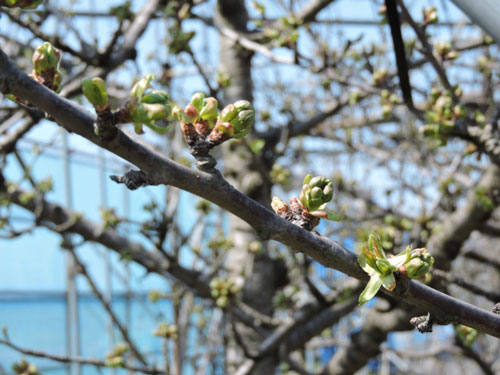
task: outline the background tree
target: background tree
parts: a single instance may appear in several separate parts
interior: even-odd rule
[[[438,373],[449,371],[499,373],[500,317],[490,311],[500,302],[496,236],[500,185],[499,162],[498,51],[491,38],[466,21],[449,2],[437,8],[399,1],[361,3],[356,13],[380,12],[370,32],[340,28],[333,18],[340,11],[352,11],[352,2],[315,0],[270,2],[149,0],[141,3],[125,2],[106,11],[74,11],[72,4],[32,1],[2,1],[0,89],[7,98],[2,102],[0,151],[2,155],[2,235],[12,239],[45,228],[60,235],[68,257],[68,301],[77,299],[74,277],[85,279],[114,325],[119,343],[99,360],[79,356],[77,341],[67,354],[24,347],[6,333],[0,342],[22,353],[69,363],[122,367],[145,373],[220,373],[243,374],[299,373],[350,374],[377,366],[380,373]],[[85,208],[104,206],[101,222],[71,209],[71,201],[51,192],[50,171],[37,170],[36,157],[21,148],[23,139],[38,130],[58,126],[83,138],[135,166],[113,174],[112,180],[133,190],[140,188],[160,195],[147,203],[138,219],[118,212],[102,198],[90,197]],[[165,297],[172,301],[166,316],[153,333],[163,339],[164,364],[158,367],[156,355],[146,353],[86,264],[82,248],[92,241],[119,255],[126,268],[129,261],[169,281],[167,289],[150,291],[151,303]],[[395,278],[395,290],[382,289],[375,301],[359,307],[358,298],[369,278],[354,254],[398,254],[408,245],[428,249],[435,262],[423,284],[408,277],[426,276],[419,263],[389,271],[369,262],[374,273]],[[309,215],[328,216],[320,204],[312,204],[312,184],[322,187],[321,200],[330,194],[324,181],[303,179],[308,174],[333,179],[337,195],[327,209],[335,222]],[[256,121],[249,137],[239,138],[247,129],[224,111],[217,117],[216,107],[252,111],[241,99],[253,103]],[[15,220],[19,207],[32,213],[29,224],[21,226]],[[21,360],[13,370],[17,373],[36,373],[35,369]],[[152,91],[142,76],[156,74]],[[415,327],[424,332],[435,331],[424,336],[411,332]],[[67,318],[77,324],[75,312]]]

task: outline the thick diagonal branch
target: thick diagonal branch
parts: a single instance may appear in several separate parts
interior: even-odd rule
[[[367,276],[358,264],[356,255],[348,251],[335,242],[304,230],[282,219],[263,206],[238,191],[219,176],[189,169],[138,143],[121,131],[117,131],[117,135],[111,142],[103,142],[95,134],[92,127],[96,118],[80,106],[61,97],[32,80],[11,62],[4,52],[0,50],[0,91],[10,92],[26,100],[52,116],[60,125],[123,158],[140,168],[154,183],[175,186],[204,198],[216,204],[250,224],[263,239],[273,239],[304,253],[327,267],[336,269],[348,275],[363,281],[367,281]],[[417,282],[402,279],[393,295],[400,299],[421,307],[425,310],[448,316],[452,320],[500,338],[500,317],[454,298]]]

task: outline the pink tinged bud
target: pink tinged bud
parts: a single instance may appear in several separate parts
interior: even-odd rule
[[[215,127],[215,129],[216,131],[224,133],[228,135],[228,136],[232,136],[234,134],[234,130],[231,124],[226,122],[224,123],[217,123]]]
[[[191,103],[190,103],[185,107],[184,112],[189,119],[191,121],[195,121],[193,120],[199,117],[199,114],[197,110],[193,104]]]

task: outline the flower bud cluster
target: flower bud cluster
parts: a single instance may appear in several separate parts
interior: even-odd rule
[[[169,324],[164,322],[161,322],[153,332],[153,335],[160,337],[166,338],[167,339],[176,340],[178,336],[178,329],[177,325],[173,324]]]
[[[211,295],[215,298],[216,304],[218,307],[222,308],[226,307],[230,299],[232,298],[242,289],[244,281],[243,277],[232,277],[226,278],[222,277],[218,277],[211,280],[209,285],[211,289]]]
[[[132,88],[128,99],[125,105],[126,113],[134,125],[134,129],[137,134],[143,134],[143,124],[159,133],[163,133],[168,129],[155,124],[159,121],[169,119],[172,111],[170,103],[169,94],[162,90],[156,90],[152,88],[151,82],[155,77],[152,73],[137,82]]]
[[[34,70],[30,75],[32,78],[55,92],[59,92],[61,88],[60,86],[62,78],[59,68],[61,57],[60,51],[54,47],[48,41],[36,48],[36,49],[33,55],[32,60],[34,66]]]
[[[39,375],[40,373],[37,368],[35,364],[31,364],[27,362],[23,357],[18,363],[15,363],[12,365],[12,369],[15,375]]]
[[[418,248],[416,249],[410,250],[409,259],[399,268],[399,272],[403,275],[409,278],[416,279],[424,278],[432,266],[435,261],[426,248]]]
[[[33,9],[37,7],[44,2],[42,1],[44,0],[0,0],[0,6],[5,6],[3,7],[11,8],[18,7],[24,9]]]
[[[358,258],[358,262],[362,269],[370,276],[370,280],[358,299],[360,304],[362,304],[372,299],[379,290],[381,286],[390,291],[394,290],[396,286],[396,281],[393,272],[400,271],[403,276],[416,279],[423,279],[433,264],[434,260],[426,248],[421,248],[412,250],[410,245],[398,255],[387,258],[381,244],[380,240],[376,234],[370,234],[368,241],[367,246],[363,248],[361,253]]]
[[[321,176],[312,177],[309,173],[304,179],[302,189],[300,194],[299,199],[306,209],[310,211],[315,211],[324,208],[324,205],[333,199],[333,184],[331,180],[325,177]]]
[[[106,366],[118,368],[123,367],[125,362],[124,355],[126,353],[130,350],[129,346],[127,344],[123,343],[118,343],[113,349],[112,353],[107,354],[105,364],[106,362]]]
[[[341,220],[342,214],[338,215],[324,210],[325,205],[333,198],[333,184],[331,180],[322,176],[313,177],[309,174],[305,177],[299,198],[290,198],[290,206],[284,201],[277,197],[273,197],[271,205],[276,214],[293,223],[307,230],[312,230],[319,222],[320,218],[337,221]]]
[[[254,109],[250,102],[243,99],[228,105],[219,113],[217,100],[212,97],[207,97],[202,93],[195,93],[190,102],[183,110],[178,106],[173,107],[172,116],[179,121],[181,125],[185,139],[194,155],[198,155],[207,154],[208,150],[218,145],[231,138],[242,138],[249,134],[255,117]]]
[[[426,117],[426,123],[422,129],[423,134],[429,138],[437,140],[439,146],[446,145],[446,135],[454,127],[457,120],[466,116],[467,112],[462,106],[453,104],[452,93],[434,87],[432,88],[427,106]],[[460,87],[456,87],[454,93],[458,97],[461,95],[462,91]]]

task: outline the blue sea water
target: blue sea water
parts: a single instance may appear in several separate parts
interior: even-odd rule
[[[65,355],[66,346],[65,315],[65,300],[63,295],[53,296],[48,295],[24,296],[0,296],[0,326],[7,327],[10,340],[17,345],[23,348],[61,355]],[[170,301],[161,300],[154,305],[134,299],[129,303],[130,320],[127,325],[131,336],[142,352],[146,353],[150,363],[162,364],[161,349],[161,339],[151,334],[159,321],[164,321],[170,310]],[[100,359],[104,359],[112,347],[108,327],[108,318],[98,299],[88,295],[80,298],[79,305],[82,357],[92,357]],[[45,374],[52,374],[56,375],[68,373],[67,367],[63,364],[45,359],[25,356],[28,361],[35,364]],[[0,374],[9,373],[13,363],[18,361],[23,356],[14,350],[0,344]],[[123,296],[113,299],[113,307],[122,322],[126,322],[127,300]],[[82,366],[82,374],[87,375],[114,373],[127,373],[123,370],[97,369],[92,366]],[[120,339],[119,333],[115,332],[115,338]]]

